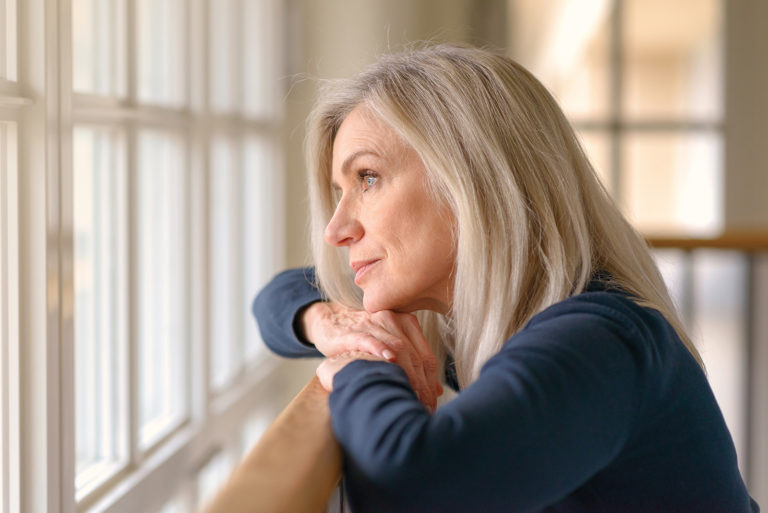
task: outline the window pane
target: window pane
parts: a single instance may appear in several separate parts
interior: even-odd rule
[[[611,156],[611,142],[608,133],[602,131],[582,130],[577,132],[580,141],[592,165],[603,184],[609,192],[613,193],[614,186],[612,177]]]
[[[171,106],[182,106],[186,101],[185,85],[186,75],[186,53],[184,49],[184,32],[186,16],[184,7],[188,3],[181,0],[137,0],[137,26],[136,39],[138,43],[137,55],[138,63],[138,97],[141,102]]]
[[[184,324],[188,287],[184,280],[187,257],[184,216],[185,181],[183,174],[183,146],[177,138],[161,132],[144,131],[138,137],[139,162],[137,186],[138,223],[137,227],[138,263],[137,269],[138,295],[137,302],[138,316],[140,419],[139,443],[141,448],[146,448],[185,419],[188,409],[188,400],[185,386],[188,355],[187,348],[188,334]]]
[[[710,250],[702,250],[695,253],[693,274],[694,284],[694,323],[693,340],[700,352],[706,366],[709,380],[732,436],[744,471],[746,442],[745,437],[745,387],[744,372],[746,368],[746,347],[745,316],[747,296],[746,265],[744,255],[737,252]]]
[[[198,476],[198,506],[204,505],[215,497],[216,493],[227,477],[234,466],[234,461],[228,454],[222,453],[218,453],[203,467]]]
[[[610,63],[609,31],[612,2],[608,0],[563,1],[557,0],[514,0],[510,3],[511,15],[515,21],[514,46],[516,50],[514,57],[535,74],[554,94],[570,119],[602,119],[607,116],[609,107]]]
[[[72,0],[73,74],[73,87],[76,92],[115,96],[123,96],[125,92],[125,0]]]
[[[241,20],[243,37],[242,65],[244,85],[243,90],[243,110],[247,116],[257,118],[270,118],[277,114],[276,109],[282,104],[279,100],[279,82],[281,74],[278,68],[284,51],[284,45],[281,39],[282,35],[279,29],[282,25],[281,3],[277,0],[243,0],[243,15]]]
[[[709,133],[642,132],[629,134],[623,137],[623,167],[621,198],[628,215],[637,228],[646,233],[655,235],[676,234],[710,236],[719,232],[723,224],[722,161],[722,142],[719,134]]]
[[[242,188],[232,141],[217,137],[213,142],[211,151],[212,161],[210,181],[211,229],[211,297],[212,328],[210,348],[211,367],[210,372],[212,388],[220,388],[225,385],[237,374],[242,364],[242,321],[246,308],[239,299],[242,295],[242,275],[239,271],[242,260],[239,256],[240,242],[240,192]]]
[[[283,217],[278,200],[282,193],[278,180],[280,167],[273,148],[268,139],[252,137],[246,140],[244,151],[245,176],[242,190],[242,198],[244,222],[242,236],[245,254],[243,272],[244,294],[241,300],[246,312],[256,294],[278,270],[281,264],[280,237],[284,230],[282,222]],[[256,324],[251,316],[246,313],[244,329],[246,355],[251,359],[265,350]]]
[[[660,271],[674,303],[686,327],[690,327],[690,319],[685,318],[686,313],[690,311],[692,305],[688,304],[692,299],[686,296],[687,278],[687,266],[690,262],[685,251],[674,249],[657,249],[653,250],[654,259]]]
[[[237,108],[236,73],[238,69],[237,62],[237,57],[239,45],[237,40],[235,2],[234,0],[218,0],[209,4],[210,36],[210,106],[212,110],[222,112],[231,112]],[[247,19],[250,31],[259,31],[265,20],[258,18]]]
[[[17,0],[5,0],[0,3],[0,34],[0,70],[0,77],[10,81],[17,81]],[[4,2],[5,9],[2,8]]]
[[[156,513],[189,513],[195,510],[190,505],[187,496],[182,488],[182,490],[164,504]]]
[[[127,293],[126,270],[126,180],[123,163],[122,138],[107,130],[76,127],[73,134],[74,267],[75,281],[75,374],[76,488],[79,494],[107,478],[127,459],[126,378],[126,303]]]
[[[670,118],[719,120],[721,116],[721,34],[722,6],[720,0],[626,0],[623,19],[625,36],[624,59],[624,115],[633,118]]]
[[[265,411],[252,416],[246,421],[242,431],[242,450],[243,454],[247,454],[256,444],[260,439],[270,425],[276,414],[269,414]]]

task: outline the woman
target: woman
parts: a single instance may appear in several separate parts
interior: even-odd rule
[[[282,272],[256,298],[253,308],[267,345],[285,356],[326,356],[317,373],[328,391],[334,432],[343,449],[350,502],[355,513],[391,511],[736,512],[758,511],[739,474],[733,444],[703,371],[700,357],[685,332],[643,240],[626,222],[600,184],[560,109],[539,82],[513,61],[476,48],[437,46],[383,58],[362,74],[327,91],[310,119],[308,145],[315,269]],[[461,391],[455,399],[435,410],[441,380]]]

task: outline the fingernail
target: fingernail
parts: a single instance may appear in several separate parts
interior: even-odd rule
[[[386,349],[382,352],[382,356],[386,359],[389,360],[393,360],[395,356],[392,352]]]

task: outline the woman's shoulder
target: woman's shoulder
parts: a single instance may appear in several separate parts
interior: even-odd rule
[[[612,330],[637,338],[677,337],[673,328],[660,312],[645,304],[639,299],[618,288],[590,286],[583,292],[576,294],[550,306],[533,317],[523,329],[523,331],[547,326],[555,327],[560,324],[568,325],[573,328],[583,325],[587,328],[597,326],[611,326]]]
[[[590,287],[586,290],[554,304],[537,314],[518,332],[505,342],[502,353],[528,348],[535,353],[550,356],[571,355],[575,352],[592,355],[597,358],[610,354],[622,353],[629,357],[625,360],[645,372],[655,369],[662,372],[676,366],[683,360],[690,360],[692,370],[698,367],[673,327],[659,311],[643,304],[636,298],[619,289]]]

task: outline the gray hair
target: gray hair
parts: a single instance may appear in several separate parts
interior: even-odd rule
[[[356,77],[334,83],[324,91],[309,120],[307,150],[312,220],[313,256],[320,288],[329,300],[361,309],[361,292],[353,283],[344,250],[327,245],[322,235],[335,210],[335,200],[330,183],[333,143],[342,121],[359,104],[393,128],[419,154],[427,170],[430,190],[451,209],[456,221],[456,264],[453,305],[447,318],[433,312],[418,312],[424,331],[441,363],[449,352],[454,357],[459,384],[464,387],[476,379],[483,364],[500,350],[504,342],[544,308],[583,291],[596,272],[602,272],[614,285],[628,292],[638,304],[659,310],[670,323],[701,366],[701,358],[685,332],[664,283],[645,242],[618,210],[588,161],[568,121],[546,88],[520,65],[510,59],[481,49],[454,45],[440,45],[384,56]]]

